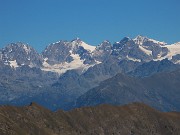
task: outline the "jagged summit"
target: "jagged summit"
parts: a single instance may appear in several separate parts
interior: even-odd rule
[[[136,44],[138,44],[142,45],[145,40],[149,40],[147,39],[149,38],[139,35],[133,39]]]
[[[57,41],[48,45],[47,47],[51,45],[57,44],[61,45],[63,43],[69,43],[69,41],[65,40],[60,40],[58,41]]]
[[[95,50],[95,46],[90,45],[86,43],[79,38],[77,38],[73,40],[72,39],[71,44],[74,46],[81,46],[85,49],[91,52]]]
[[[95,47],[107,46],[111,45],[111,42],[109,40],[105,40],[103,41],[97,46]]]
[[[152,42],[156,44],[162,45],[166,45],[167,43],[159,41],[149,38],[146,36],[139,35],[132,40],[137,44],[142,45],[147,42]]]
[[[100,44],[104,43],[108,43],[108,44],[112,43],[108,40],[105,40]]]
[[[32,47],[25,43],[21,42],[16,42],[18,43],[13,43],[9,44],[4,48],[3,49],[3,50],[10,49],[12,52],[12,49],[19,49],[17,48],[22,49],[28,53],[29,52],[32,50],[34,50]]]
[[[71,42],[76,41],[76,42],[79,41],[83,41],[78,37],[74,38],[76,39],[71,40]]]
[[[37,67],[41,66],[42,58],[38,52],[30,46],[27,44],[20,42],[16,42],[18,43],[12,43],[8,45],[4,48],[2,49],[0,54],[2,59],[1,60],[5,63],[3,64],[9,65],[14,68],[25,65],[27,65],[31,67]]]
[[[153,60],[161,60],[167,58],[170,60],[176,55],[180,54],[179,46],[180,42],[170,45],[166,45],[166,43],[155,40],[141,35],[139,35],[133,39],[129,38],[130,37],[125,37],[121,40],[112,44],[108,40],[104,40],[102,43],[97,46],[90,45],[85,42],[78,37],[70,41],[65,40],[61,40],[50,44],[46,48],[40,55],[37,51],[27,44],[20,42],[10,44],[1,50],[0,51],[0,59],[3,63],[12,67],[19,67],[25,65],[32,67],[39,67],[46,71],[50,71],[54,72],[63,73],[68,70],[75,69],[86,69],[86,70],[90,67],[100,63],[109,57],[114,56],[120,61],[126,59],[136,61],[142,61],[147,62]],[[180,57],[176,57],[176,63],[179,62]]]
[[[120,44],[124,43],[129,42],[127,41],[132,40],[128,37],[124,37],[119,43],[122,43]]]

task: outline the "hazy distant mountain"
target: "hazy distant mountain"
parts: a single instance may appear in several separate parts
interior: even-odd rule
[[[10,134],[18,135],[25,135],[29,134],[38,135],[68,135],[77,135],[81,134],[85,135],[98,134],[103,134],[107,135],[112,134],[135,135],[137,134],[140,135],[176,135],[180,134],[180,115],[178,112],[174,112],[164,113],[157,111],[150,107],[144,104],[136,103],[131,104],[123,106],[119,106],[103,105],[95,107],[78,108],[71,111],[65,112],[60,110],[56,112],[52,112],[32,102],[29,106],[22,107],[2,106],[0,108],[0,135],[12,135]]]
[[[78,98],[74,103],[75,107],[88,106],[92,106],[100,104],[106,104],[106,103],[110,104],[121,105],[133,102],[143,102],[163,111],[171,110],[175,110],[180,111],[180,93],[179,89],[180,85],[179,80],[180,82],[180,70],[178,70],[168,73],[161,73],[153,75],[149,77],[142,78],[138,78],[127,76],[128,75],[119,74],[111,78],[100,83],[100,85],[90,90]]]

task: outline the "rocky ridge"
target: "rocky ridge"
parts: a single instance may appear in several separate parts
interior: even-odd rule
[[[179,112],[171,112],[163,113],[156,110],[144,104],[138,103],[133,103],[128,105],[120,106],[102,105],[94,107],[88,107],[75,109],[70,111],[66,112],[60,110],[56,112],[52,112],[42,107],[35,103],[32,103],[28,106],[21,107],[5,106],[0,106],[0,135],[27,135],[31,134],[36,135],[68,135],[77,135],[82,134],[86,135],[99,134],[110,135],[108,134],[140,135],[176,135],[180,134],[180,116]]]

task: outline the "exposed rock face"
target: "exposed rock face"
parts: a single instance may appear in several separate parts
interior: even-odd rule
[[[36,135],[68,135],[77,135],[81,134],[85,135],[98,134],[102,134],[107,135],[112,134],[135,135],[176,135],[180,134],[180,113],[176,112],[162,113],[144,104],[136,103],[131,104],[123,106],[118,106],[104,105],[93,107],[80,108],[67,112],[62,111],[52,112],[40,106],[35,103],[32,103],[28,106],[23,107],[1,106],[0,109],[0,135],[27,135],[31,134]]]
[[[137,61],[142,61],[147,62],[152,60],[159,59],[167,55],[169,52],[167,47],[165,47],[166,44],[162,42],[157,41],[152,39],[147,38],[147,37],[138,36],[134,39],[131,39],[127,37],[126,37],[119,42],[117,42],[114,44],[113,45],[113,49],[112,54],[119,57],[119,59],[127,59]]]
[[[162,72],[168,72],[173,71],[179,68],[180,68],[180,65],[175,64],[167,59],[165,59],[161,61],[151,61],[138,66],[135,70],[133,70],[128,74],[130,75],[140,77],[145,77],[150,76],[157,73]]]
[[[48,59],[45,61],[51,65],[58,64],[66,62],[69,63],[73,61],[73,54],[75,54],[79,56],[81,60],[84,60],[84,64],[90,63],[89,64],[94,62],[92,58],[91,57],[91,53],[95,48],[95,47],[88,45],[79,39],[76,39],[70,42],[66,41],[61,41],[54,43],[50,44],[43,52],[42,54],[45,59]],[[90,61],[91,60],[93,61]]]
[[[2,61],[3,61],[5,65],[9,65],[14,68],[19,67],[25,65],[27,65],[31,67],[41,67],[42,65],[43,60],[42,56],[33,49],[33,48],[26,44],[24,44],[20,42],[16,43],[14,43],[10,44],[1,50],[0,56]]]
[[[45,59],[47,58],[46,62],[50,64],[51,65],[60,63],[65,62],[71,62],[73,60],[71,56],[70,55],[71,46],[67,45],[70,43],[67,41],[61,41],[51,44],[48,46],[47,47],[42,53],[42,54]]]
[[[180,64],[180,54],[178,54],[173,56],[172,57],[172,62],[177,63],[175,64]]]
[[[110,42],[106,40],[104,41],[99,45],[98,45],[94,51],[93,52],[93,58],[98,61],[103,62],[105,59],[106,61],[108,57],[109,58],[112,52],[112,46]]]

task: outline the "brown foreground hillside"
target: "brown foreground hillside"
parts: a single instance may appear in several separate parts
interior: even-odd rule
[[[94,107],[88,107],[75,109],[71,111],[65,112],[60,110],[56,112],[52,112],[34,103],[32,103],[28,106],[23,107],[3,106],[0,107],[0,135],[80,135],[78,134],[87,135],[148,135],[180,135],[180,112],[175,112],[163,113],[156,110],[146,105],[139,103],[135,103],[123,106],[102,105]]]

